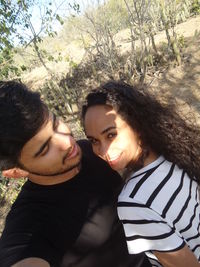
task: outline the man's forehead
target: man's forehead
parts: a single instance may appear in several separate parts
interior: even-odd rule
[[[50,113],[48,118],[47,116],[45,120],[44,121],[44,122],[35,135],[29,140],[25,143],[24,147],[32,146],[33,143],[43,142],[44,140],[44,139],[48,138],[48,137],[50,134],[52,130],[53,120],[53,115],[51,114]]]
[[[49,112],[47,113],[49,114],[45,114],[44,117],[42,125],[40,127],[35,135],[35,136],[39,133],[48,125],[52,124],[53,122],[53,114]]]

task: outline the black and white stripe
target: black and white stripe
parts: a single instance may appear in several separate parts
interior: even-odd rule
[[[161,156],[155,161],[137,172],[133,174],[120,194],[118,201],[118,211],[119,217],[123,224],[126,236],[128,248],[130,253],[135,253],[146,252],[153,266],[161,266],[155,256],[150,251],[163,251],[168,252],[178,250],[187,244],[199,260],[200,256],[200,236],[199,232],[200,228],[200,210],[198,188],[197,183],[189,178],[186,172],[180,169],[174,164],[166,160]]]

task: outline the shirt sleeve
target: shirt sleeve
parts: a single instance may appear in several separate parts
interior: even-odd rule
[[[123,224],[125,234],[128,248],[130,254],[135,254],[143,252],[152,251],[157,251],[168,252],[178,250],[184,246],[185,244],[180,234],[171,226],[159,214],[150,208],[142,204],[134,202],[133,203],[127,202],[118,202],[118,213],[119,217]]]
[[[0,240],[0,267],[9,267],[17,262],[26,258],[35,257],[40,258],[46,260],[51,266],[55,266],[60,256],[57,251],[45,237],[43,233],[34,233],[28,229],[25,231],[13,229],[13,231],[11,229],[4,231]],[[44,233],[44,228],[43,231]]]

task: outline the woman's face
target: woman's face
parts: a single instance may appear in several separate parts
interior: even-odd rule
[[[131,161],[136,161],[141,153],[140,140],[137,133],[133,130],[111,106],[105,105],[96,105],[98,106],[93,106],[88,109],[85,116],[84,123],[86,135],[90,141],[92,145],[94,153],[109,163],[110,167],[118,171],[125,169]]]

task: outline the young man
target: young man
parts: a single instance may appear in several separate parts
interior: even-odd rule
[[[76,143],[69,128],[47,109],[46,105],[42,102],[38,93],[29,91],[24,85],[16,82],[0,82],[0,170],[4,170],[4,175],[8,177],[29,177],[7,216],[4,230],[0,240],[0,267],[12,267],[47,267],[51,266],[74,267],[85,267],[150,266],[143,255],[135,256],[128,256],[122,229],[117,219],[115,208],[117,194],[121,184],[119,176],[114,172],[102,161],[94,155],[88,142],[83,140]]]

